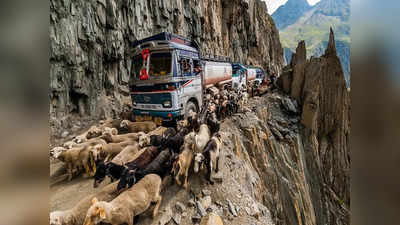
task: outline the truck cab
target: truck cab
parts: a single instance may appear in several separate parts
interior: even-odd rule
[[[133,114],[136,121],[153,120],[160,125],[164,121],[170,121],[183,116],[188,113],[188,110],[197,111],[202,103],[201,77],[202,67],[196,44],[185,38],[180,36],[164,32],[141,40],[134,41],[131,56],[132,61],[131,68],[131,74],[129,83],[133,108]]]
[[[239,89],[244,86],[242,85],[247,85],[246,78],[246,76],[247,68],[242,65],[243,64],[237,63],[232,63],[232,87],[235,89]]]

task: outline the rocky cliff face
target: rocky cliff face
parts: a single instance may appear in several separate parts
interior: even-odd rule
[[[292,58],[291,65],[287,68],[285,73],[278,79],[278,84],[285,93],[301,105],[301,113],[300,117],[301,127],[299,134],[301,142],[294,151],[302,155],[304,160],[302,166],[304,170],[304,177],[306,184],[306,194],[296,195],[306,199],[301,201],[296,197],[295,202],[299,201],[301,214],[297,215],[298,220],[303,222],[289,224],[349,224],[350,216],[350,156],[349,143],[350,121],[350,100],[339,59],[337,56],[333,31],[331,30],[328,46],[323,56],[319,58],[313,58],[306,60],[306,50],[304,42],[300,42],[296,52]],[[310,208],[306,211],[305,205]],[[287,179],[293,181],[298,179]],[[299,205],[293,208],[298,209]]]
[[[283,55],[278,32],[271,18],[267,13],[267,9],[265,3],[258,0],[221,0],[217,1],[181,0],[162,1],[126,0],[120,1],[110,0],[87,1],[83,0],[50,0],[50,121],[52,134],[57,134],[61,127],[66,128],[71,127],[73,121],[115,116],[129,101],[127,83],[129,79],[131,59],[127,57],[130,42],[164,31],[172,32],[192,38],[200,43],[203,54],[215,54],[231,56],[234,61],[239,61],[249,64],[258,65],[271,72],[279,72],[284,62]]]

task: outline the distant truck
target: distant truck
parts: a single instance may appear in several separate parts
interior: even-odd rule
[[[257,79],[256,71],[252,72],[246,72],[246,68],[239,64],[232,64],[229,59],[224,57],[212,58],[206,58],[200,56],[198,44],[181,36],[165,32],[144,39],[135,41],[133,44],[131,74],[131,78],[129,83],[133,107],[133,114],[136,121],[153,120],[160,125],[164,121],[170,121],[184,117],[188,115],[190,111],[199,112],[203,103],[203,98],[207,89],[214,86],[229,85],[235,87],[235,83],[245,84],[252,79]],[[241,71],[238,77],[232,73],[236,74],[238,69]]]
[[[255,73],[255,77],[254,80],[258,86],[261,82],[262,84],[265,78],[265,73],[261,68],[253,66],[247,66],[248,70],[252,72],[248,72],[252,74],[252,78],[253,78]]]

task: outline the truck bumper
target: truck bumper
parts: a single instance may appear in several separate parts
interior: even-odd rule
[[[171,121],[172,119],[177,117],[181,115],[181,110],[171,111],[159,111],[145,110],[141,110],[133,109],[133,111],[132,111],[134,116],[142,116],[142,117],[146,116],[150,116],[154,118],[158,117],[163,119],[165,121]]]

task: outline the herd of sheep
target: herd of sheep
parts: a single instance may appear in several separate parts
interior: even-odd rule
[[[171,176],[178,185],[188,188],[188,177],[192,167],[195,174],[205,166],[207,171],[206,180],[214,185],[213,174],[219,172],[218,164],[221,148],[221,136],[219,132],[220,122],[225,117],[242,110],[248,98],[247,91],[237,91],[224,88],[216,92],[207,94],[202,109],[199,113],[191,112],[186,119],[177,122],[175,127],[168,127],[157,126],[153,121],[137,122],[131,122],[125,118],[101,120],[99,125],[90,127],[87,131],[58,147],[53,148],[50,152],[50,156],[63,162],[66,166],[69,180],[73,178],[75,174],[84,171],[85,176],[94,178],[93,187],[97,188],[107,177],[111,178],[111,183],[103,187],[100,192],[90,195],[83,199],[71,210],[50,212],[50,225],[61,225],[76,224],[93,225],[102,222],[118,225],[125,223],[133,225],[133,221],[136,216],[146,211],[154,204],[153,217],[157,215],[162,198],[160,191],[167,186],[163,180],[166,176]]]

